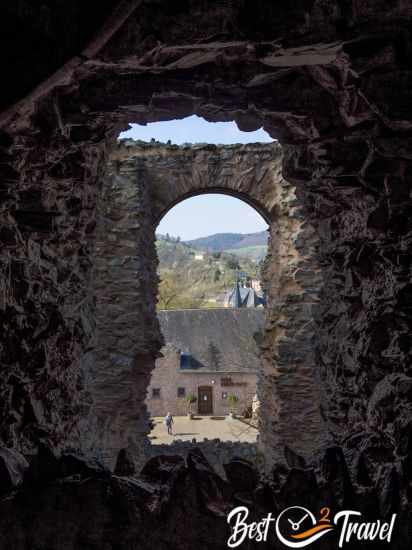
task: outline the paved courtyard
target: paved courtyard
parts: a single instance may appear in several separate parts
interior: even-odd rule
[[[149,436],[153,445],[160,444],[169,444],[178,439],[186,441],[210,439],[218,438],[222,441],[236,441],[254,443],[257,439],[258,430],[240,420],[227,417],[205,416],[195,416],[192,420],[185,416],[174,416],[173,435],[168,435],[166,427],[164,423],[164,419],[160,417],[153,417],[154,427]]]

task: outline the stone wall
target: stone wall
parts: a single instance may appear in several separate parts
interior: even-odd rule
[[[188,454],[195,449],[199,449],[216,472],[226,480],[226,473],[223,465],[229,463],[231,460],[240,458],[249,462],[257,469],[262,472],[265,470],[264,460],[264,456],[259,450],[257,443],[233,441],[222,441],[218,438],[213,439],[204,439],[201,441],[183,441],[176,438],[172,444],[152,444],[146,448],[146,460],[136,466],[141,470],[149,458],[165,456],[180,456],[187,457]]]
[[[27,168],[21,171],[21,186],[15,187],[18,176],[17,169],[10,169],[3,175],[1,197],[1,211],[0,324],[1,328],[0,345],[1,363],[0,381],[0,437],[4,444],[30,453],[40,440],[48,440],[56,449],[72,444],[79,446],[79,423],[87,414],[91,402],[85,387],[85,375],[79,367],[79,358],[91,339],[94,329],[93,297],[89,287],[93,263],[92,256],[97,215],[96,202],[102,186],[96,183],[103,175],[105,150],[93,144],[77,148],[67,157],[52,153],[54,160],[49,166],[47,150],[33,143],[26,157]],[[17,158],[20,145],[16,142],[2,160]],[[29,167],[38,167],[31,176]]]
[[[359,491],[351,481],[345,459],[339,449],[331,448],[322,458],[320,471],[305,469],[289,456],[292,462],[269,479],[262,478],[251,462],[236,457],[224,464],[225,479],[217,474],[198,447],[174,455],[152,456],[138,476],[127,453],[121,452],[113,474],[99,464],[69,452],[57,457],[43,445],[30,464],[16,452],[0,453],[4,473],[13,473],[11,481],[2,476],[0,507],[0,550],[25,550],[35,548],[48,548],[54,550],[99,550],[106,548],[153,550],[200,548],[204,550],[226,550],[231,528],[227,521],[227,514],[239,505],[247,506],[251,519],[259,521],[271,514],[274,519],[285,509],[298,503],[317,515],[327,502],[333,517],[337,511],[348,508],[363,512],[363,518],[372,521],[389,522],[396,510],[396,520],[390,542],[360,542],[351,540],[347,547],[381,547],[390,550],[409,550],[412,542],[408,512],[397,508],[397,502],[388,486],[382,489],[383,499],[379,499],[375,492]],[[285,545],[279,541],[272,522],[266,541],[246,541],[238,548],[250,550],[281,550]],[[339,546],[340,528],[328,532],[321,542],[322,550],[336,550]]]
[[[122,172],[124,163],[133,171],[140,163],[144,166],[149,179],[148,184],[150,188],[151,214],[156,224],[174,205],[191,196],[215,192],[232,194],[249,203],[269,222],[273,216],[277,205],[277,194],[276,185],[281,179],[281,161],[282,155],[280,145],[275,143],[270,144],[258,143],[243,145],[232,145],[218,146],[211,144],[189,144],[181,146],[142,142],[124,139],[111,152],[110,161],[118,166]]]
[[[286,441],[300,453],[310,458],[322,435],[311,338],[313,332],[311,310],[320,280],[304,280],[305,276],[315,273],[311,229],[303,221],[293,189],[281,176],[281,148],[275,144],[252,144],[245,146],[176,146],[127,142],[119,144],[111,153],[106,174],[90,208],[93,233],[89,238],[82,266],[89,270],[85,279],[71,277],[82,291],[72,309],[65,306],[62,313],[74,316],[76,334],[83,337],[70,363],[72,371],[65,374],[77,384],[77,393],[70,406],[78,402],[78,412],[70,414],[70,426],[57,415],[56,420],[64,434],[65,444],[100,455],[112,466],[120,448],[129,448],[138,458],[148,431],[147,412],[144,402],[150,374],[162,344],[162,340],[155,313],[157,264],[154,242],[156,226],[160,216],[180,200],[192,195],[210,191],[225,192],[246,200],[261,212],[270,224],[271,239],[265,279],[268,299],[266,335],[261,342],[263,363],[258,390],[261,407],[261,445],[269,464],[282,458],[282,443]],[[298,441],[290,427],[307,423]],[[73,287],[64,287],[68,300],[74,299]],[[35,258],[31,256],[27,269],[35,268]],[[29,390],[32,404],[37,390]],[[81,242],[71,241],[70,247],[78,247]],[[69,233],[74,240],[79,233]],[[52,282],[45,276],[43,283]]]
[[[314,324],[312,354],[320,373],[321,409],[331,439],[344,449],[361,493],[379,494],[380,503],[387,503],[388,490],[404,509],[410,505],[411,452],[410,396],[411,370],[411,318],[410,205],[412,162],[410,135],[412,129],[410,56],[412,12],[410,2],[305,0],[272,2],[223,2],[190,0],[183,2],[126,0],[105,2],[86,16],[67,17],[67,3],[44,4],[33,25],[33,8],[10,4],[2,23],[8,29],[5,56],[25,64],[17,79],[4,79],[6,109],[0,113],[1,325],[0,432],[2,441],[18,449],[31,450],[44,440],[57,448],[81,442],[79,426],[88,415],[95,397],[86,391],[81,356],[85,354],[93,335],[94,305],[88,299],[97,198],[100,193],[107,148],[113,145],[116,134],[130,122],[144,123],[198,114],[209,121],[235,120],[241,129],[253,130],[262,126],[283,143],[283,176],[294,186],[304,214],[303,230],[316,253],[324,284]],[[275,340],[283,336],[285,307],[293,309],[293,300],[285,299],[272,318],[266,348],[265,387],[275,389],[265,396],[271,404],[262,434],[269,449],[284,445],[277,435],[284,418],[276,406],[277,357],[299,351]],[[318,276],[317,267],[303,274],[309,289]],[[303,328],[306,324],[305,301],[298,301]],[[47,48],[37,49],[38,37],[47,37]],[[274,273],[273,291],[285,292]],[[65,34],[56,31],[55,20],[64,21]],[[99,26],[111,6],[114,12]],[[276,249],[277,236],[274,230],[271,244]],[[295,326],[294,334],[298,341],[302,333]],[[309,333],[300,343],[309,346]],[[302,271],[295,274],[303,285]],[[45,50],[60,55],[42,55]],[[296,249],[304,244],[296,238]]]
[[[105,180],[98,204],[98,214],[93,256],[93,271],[89,291],[95,302],[94,332],[87,352],[82,356],[80,365],[85,377],[86,388],[91,396],[91,407],[87,416],[82,422],[81,449],[96,453],[112,466],[120,447],[128,448],[138,459],[147,429],[147,417],[144,402],[151,369],[162,341],[155,311],[157,287],[156,269],[157,265],[156,252],[150,244],[154,242],[154,229],[151,216],[151,206],[144,166],[133,165],[131,173],[126,162],[121,171],[112,171]]]
[[[95,401],[101,399],[109,404],[102,417],[107,424],[112,404],[105,394],[105,388],[113,387],[114,359],[123,342],[127,342],[128,358],[134,355],[132,343],[136,338],[136,353],[140,353],[139,347],[150,350],[145,363],[140,360],[142,376],[141,397],[145,393],[144,377],[150,374],[156,355],[156,324],[153,315],[156,289],[154,236],[155,228],[161,216],[180,200],[204,192],[224,192],[246,200],[257,208],[269,223],[271,236],[264,280],[268,300],[265,332],[260,343],[262,360],[259,369],[258,398],[261,404],[259,428],[262,435],[260,445],[269,466],[276,460],[283,460],[282,446],[285,442],[297,452],[309,459],[324,436],[320,414],[320,403],[313,349],[313,309],[321,282],[318,276],[313,244],[316,240],[309,224],[304,222],[300,206],[292,186],[283,179],[281,173],[281,148],[277,143],[222,146],[209,145],[181,146],[142,143],[125,140],[111,154],[105,185],[110,191],[103,200],[109,212],[114,212],[113,226],[108,226],[105,215],[103,236],[107,244],[98,243],[96,249],[98,270],[95,288],[110,289],[115,269],[117,279],[124,281],[125,290],[122,294],[127,304],[116,304],[115,310],[109,308],[105,289],[99,338],[108,351],[95,362],[100,382],[89,385],[97,393]],[[104,449],[115,440],[120,447],[131,447],[124,439],[137,440],[139,436],[135,427],[139,416],[143,427],[146,414],[144,404],[136,405],[140,398],[136,392],[135,405],[121,395],[113,409],[118,420],[112,433],[106,427],[100,439]],[[136,258],[137,263],[130,269],[126,261],[118,259],[118,252],[122,250],[118,235],[125,235],[127,246],[133,247],[133,238],[144,244],[144,253]],[[120,370],[131,385],[136,384],[132,368],[123,362]],[[140,196],[150,197],[150,203],[143,208],[130,199]],[[128,226],[139,212],[139,231],[128,233]],[[121,324],[118,336],[113,330],[117,312]],[[152,287],[141,286],[139,280],[151,281]],[[134,307],[134,313],[127,317],[123,312]],[[113,300],[119,303],[119,297],[113,292]],[[109,254],[103,255],[104,246],[108,247]],[[110,453],[114,461],[115,444]],[[143,340],[149,334],[153,342]],[[142,426],[139,437],[145,434]],[[140,306],[138,300],[147,302]],[[296,425],[300,436],[296,437]]]
[[[263,282],[268,298],[266,331],[260,346],[262,367],[258,382],[260,447],[264,450],[267,466],[283,461],[283,448],[287,445],[310,462],[318,449],[326,445],[329,436],[321,414],[320,377],[319,365],[316,357],[317,339],[315,320],[319,301],[319,292],[323,284],[322,274],[318,264],[316,249],[318,239],[315,231],[304,215],[301,201],[296,197],[295,188],[281,177],[278,173],[279,183],[276,187],[277,199],[276,217],[270,227],[270,237],[263,275]]]

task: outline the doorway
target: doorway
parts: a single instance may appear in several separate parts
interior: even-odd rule
[[[212,386],[199,386],[198,391],[198,414],[203,415],[213,415],[213,401]]]

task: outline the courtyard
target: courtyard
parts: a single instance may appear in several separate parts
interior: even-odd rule
[[[163,417],[152,417],[154,427],[149,435],[152,445],[169,444],[176,440],[191,441],[195,438],[197,442],[207,439],[214,439],[218,438],[222,441],[234,441],[250,443],[255,443],[257,439],[258,430],[240,419],[221,416],[196,416],[191,419],[187,416],[174,416],[173,435],[168,435]]]

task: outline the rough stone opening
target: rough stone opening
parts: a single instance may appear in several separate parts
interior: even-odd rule
[[[152,372],[145,403],[151,419],[150,445],[147,449],[147,457],[174,454],[185,455],[196,447],[200,449],[209,461],[221,475],[225,476],[223,465],[235,457],[241,457],[261,467],[262,458],[257,445],[260,408],[257,395],[257,383],[261,369],[259,344],[263,339],[265,321],[264,296],[261,290],[261,269],[264,258],[255,259],[241,255],[250,250],[224,250],[219,240],[241,233],[252,242],[253,237],[266,243],[267,225],[255,209],[226,189],[224,196],[212,190],[212,194],[205,189],[195,200],[182,200],[165,213],[156,230],[159,267],[158,319],[165,344]],[[172,434],[168,436],[164,422],[166,411],[174,416]],[[190,238],[213,235],[217,243],[190,240]],[[260,232],[246,236],[248,226]]]
[[[264,262],[267,252],[268,226],[261,214],[251,204],[226,189],[224,194],[212,189],[210,193],[204,190],[200,193],[186,197],[166,211],[156,228],[159,284],[158,291],[158,309],[192,309],[199,308],[228,307],[227,295],[237,283],[240,288],[252,288],[247,297],[244,289],[239,304],[235,306],[232,299],[232,307],[255,306],[264,308],[265,302],[261,281]]]
[[[148,428],[146,408],[144,402],[150,374],[161,346],[161,336],[156,317],[156,270],[155,231],[160,215],[185,197],[209,190],[224,189],[235,196],[248,196],[249,202],[256,203],[270,222],[269,250],[264,271],[264,285],[268,299],[266,331],[262,342],[262,367],[257,390],[262,412],[259,423],[259,446],[268,468],[277,460],[282,460],[284,445],[290,446],[307,459],[311,457],[322,433],[318,384],[316,380],[313,343],[313,311],[320,285],[314,253],[316,239],[313,229],[303,221],[293,186],[286,182],[281,175],[282,150],[278,143],[220,146],[208,145],[178,146],[123,140],[112,150],[100,200],[94,263],[96,271],[93,279],[96,308],[97,339],[94,349],[84,356],[83,363],[91,375],[90,391],[93,395],[91,417],[95,425],[95,439],[91,448],[102,453],[103,459],[112,464],[120,448],[129,448],[137,459],[142,459]],[[297,439],[295,426],[305,424],[305,429]]]
[[[270,220],[267,212],[263,209],[261,204],[248,194],[239,190],[235,194],[223,187],[214,186],[203,190],[197,190],[193,192],[188,192],[187,194],[183,194],[166,208],[164,211],[160,212],[158,222],[159,224],[163,217],[178,204],[188,199],[202,195],[208,195],[212,194],[221,195],[226,195],[243,201],[251,206],[265,221],[269,226]]]
[[[272,136],[280,137],[284,146],[283,170],[319,239],[312,238],[324,279],[314,334],[323,415],[333,448],[315,457],[324,457],[322,472],[316,478],[290,469],[288,480],[274,496],[274,501],[292,505],[297,486],[307,496],[331,494],[336,507],[350,501],[362,510],[371,505],[383,518],[396,509],[407,526],[410,514],[411,444],[411,267],[410,254],[411,128],[411,79],[409,58],[411,11],[409,2],[357,1],[205,2],[131,1],[94,4],[86,18],[80,6],[74,13],[71,3],[48,3],[44,11],[11,3],[2,24],[21,23],[38,45],[36,30],[44,46],[39,50],[8,26],[4,51],[25,62],[19,78],[3,80],[7,109],[0,114],[2,279],[1,438],[5,445],[30,454],[41,441],[58,450],[71,446],[89,451],[105,442],[96,420],[117,403],[110,403],[110,384],[94,384],[95,367],[90,352],[96,349],[101,326],[102,293],[92,275],[96,220],[106,156],[117,134],[130,120],[138,123],[196,114],[211,120],[236,120],[245,130],[264,126]],[[224,547],[225,519],[194,514],[194,529],[188,530],[175,508],[201,509],[191,495],[180,490],[174,509],[157,539],[158,514],[133,513],[126,529],[105,500],[91,501],[91,510],[104,510],[113,521],[113,539],[130,545],[131,538],[161,549],[177,538],[187,545],[210,546],[215,534]],[[107,531],[94,521],[84,522],[83,508],[70,501],[64,510],[74,521],[63,521],[49,501],[34,515],[21,509],[15,499],[13,506],[18,519],[13,527],[2,512],[5,545],[15,545],[22,532],[41,548],[51,544],[38,524],[66,526],[67,546],[78,548],[86,538],[100,548],[106,544]],[[159,345],[152,314],[143,298],[139,305],[144,324],[132,348],[137,382],[143,378]],[[276,386],[278,372],[274,365],[286,350],[276,339],[284,328],[280,311],[267,344],[269,386]],[[281,449],[279,411],[268,428],[269,447]],[[398,531],[393,548],[411,548],[406,528]],[[135,212],[150,211],[151,201],[143,194]],[[320,271],[318,267],[304,277],[309,288],[318,288],[313,282]],[[142,275],[136,297],[150,292]],[[151,256],[141,238],[138,257]],[[124,399],[135,402],[121,383],[117,386]],[[117,444],[127,443],[129,434],[121,432]],[[303,464],[291,454],[290,467]],[[201,510],[214,500],[210,492]],[[112,422],[121,428],[125,423],[120,417]],[[52,49],[60,55],[42,55]],[[96,308],[90,292],[96,290]],[[62,495],[71,490],[61,484]]]

